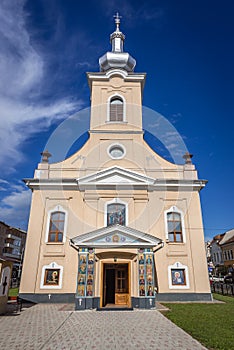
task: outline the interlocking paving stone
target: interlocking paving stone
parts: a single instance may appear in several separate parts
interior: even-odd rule
[[[156,310],[113,311],[105,312],[92,310],[76,311],[68,311],[73,309],[73,307],[65,304],[38,304],[26,309],[24,309],[19,313],[14,313],[4,316],[0,316],[0,349],[8,350],[12,349],[23,350],[83,350],[87,349],[102,350],[143,350],[147,349],[156,350],[202,350],[206,349],[202,345]]]

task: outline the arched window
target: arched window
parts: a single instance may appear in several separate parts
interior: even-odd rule
[[[126,223],[126,213],[125,206],[124,204],[114,203],[113,204],[109,204],[107,207],[107,226],[116,225],[114,224],[125,225]]]
[[[177,212],[168,212],[167,215],[167,220],[168,234],[168,238],[170,242],[177,242],[181,243],[183,242],[182,227],[181,218],[181,214]]]
[[[63,212],[58,211],[56,212],[51,213],[50,220],[49,233],[48,238],[48,242],[61,242],[63,241],[64,227],[65,217],[65,213]]]
[[[119,97],[112,97],[110,101],[110,111],[109,120],[112,121],[123,121],[123,100]]]

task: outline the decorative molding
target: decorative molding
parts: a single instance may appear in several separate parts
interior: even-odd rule
[[[141,185],[145,186],[149,186],[149,191],[163,191],[161,190],[170,191],[199,191],[204,188],[207,182],[206,180],[182,180],[160,179],[154,179],[138,173],[128,170],[121,168],[126,174],[131,174],[136,176],[135,179],[140,176],[146,180],[131,182],[122,182],[121,186],[131,185],[137,188],[142,189]],[[113,167],[113,168],[109,168],[85,177],[79,179],[73,178],[64,178],[42,179],[32,178],[34,179],[24,179],[25,184],[31,189],[36,190],[76,190],[82,190],[82,185],[89,186],[95,186],[99,184],[93,181],[92,183],[85,183],[84,180],[90,176],[93,176],[93,178],[98,177],[103,173],[114,168],[120,168],[118,167]],[[119,182],[109,183],[102,182],[101,186],[107,189],[111,186],[121,185]]]
[[[141,91],[143,91],[145,82],[146,74],[147,73],[138,73],[130,72],[130,73],[120,68],[118,69],[111,69],[106,72],[99,72],[93,73],[88,72],[87,75],[88,83],[91,90],[92,88],[92,82],[95,81],[108,81],[114,76],[119,76],[123,78],[125,82],[130,81],[135,82],[133,81],[140,82],[141,84]]]
[[[70,241],[73,246],[80,247],[105,248],[107,249],[112,248],[150,248],[155,247],[164,242],[160,239],[147,233],[125,226],[117,225],[105,227],[80,235],[71,239]]]
[[[114,166],[109,168],[102,170],[100,172],[89,175],[84,177],[77,180],[80,189],[86,188],[92,186],[97,186],[99,185],[104,186],[112,185],[123,186],[148,186],[153,185],[154,179],[146,176],[146,175],[131,171],[117,166]]]
[[[184,257],[188,256],[188,254],[184,252],[168,252],[167,251],[166,256],[171,257]]]
[[[145,132],[141,131],[124,130],[89,130],[90,134],[142,134]],[[111,121],[110,123],[112,123]],[[118,123],[120,123],[119,121]],[[123,123],[122,121],[121,123]]]

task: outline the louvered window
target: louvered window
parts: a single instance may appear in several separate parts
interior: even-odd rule
[[[122,99],[118,97],[119,98],[112,98],[110,102],[110,116],[109,120],[112,121],[123,121],[123,101]]]

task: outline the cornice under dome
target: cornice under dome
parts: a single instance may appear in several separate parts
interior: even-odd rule
[[[123,51],[123,46],[125,38],[125,35],[119,30],[120,18],[119,14],[117,13],[115,17],[116,28],[115,32],[111,33],[110,39],[112,46],[112,51],[110,52],[106,52],[99,60],[100,71],[104,72],[110,69],[121,68],[127,71],[128,72],[133,72],[134,68],[136,64],[136,60],[128,53]]]

